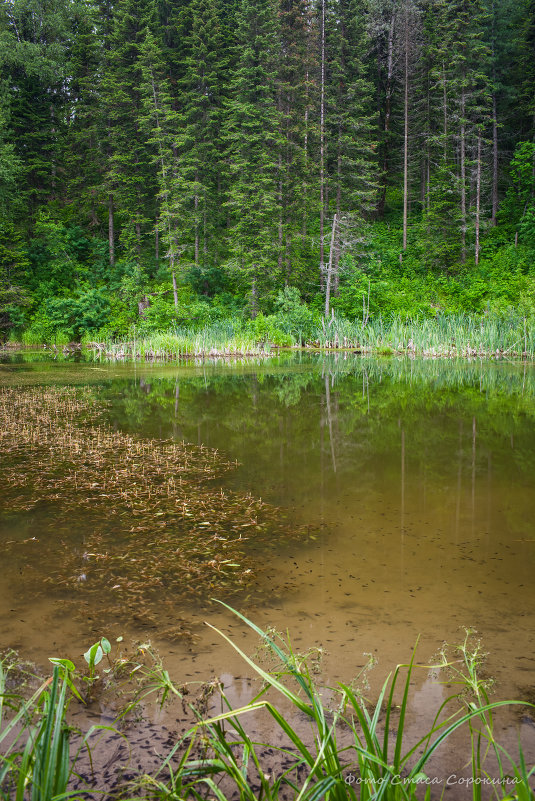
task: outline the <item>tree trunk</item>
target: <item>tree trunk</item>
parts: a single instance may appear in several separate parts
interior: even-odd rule
[[[308,132],[309,110],[309,92],[308,88],[309,84],[309,74],[307,69],[306,76],[306,94],[305,99],[304,122],[304,175],[302,187],[303,214],[302,223],[302,232],[301,236],[303,245],[306,239],[307,229],[307,196],[308,158]]]
[[[330,300],[331,284],[332,270],[334,247],[337,224],[337,216],[335,213],[333,220],[329,255],[329,259],[326,278],[325,310],[325,317],[327,318],[330,313]]]
[[[443,96],[443,129],[444,145],[443,149],[444,165],[447,161],[447,137],[448,133],[447,116],[447,97],[446,74],[445,64],[443,61],[442,70]]]
[[[278,160],[279,179],[278,186],[279,218],[278,221],[278,251],[277,264],[279,275],[282,271],[283,262],[284,258],[284,249],[283,245],[284,241],[283,212],[284,214],[283,203],[283,194],[282,171],[282,156],[279,151]]]
[[[479,262],[480,232],[480,208],[481,186],[481,133],[479,130],[478,135],[477,158],[476,196],[476,207],[475,230],[475,263],[477,267]]]
[[[408,24],[408,15],[407,6],[405,6],[405,53],[404,76],[404,157],[403,198],[403,252],[407,247],[407,229],[408,207],[408,94],[409,72],[409,47]]]
[[[113,196],[110,192],[108,199],[108,228],[109,250],[109,259],[110,267],[114,268],[115,262],[114,235],[114,211]]]
[[[138,303],[138,316],[143,319],[146,319],[145,311],[150,305],[150,301],[148,296],[144,295],[142,299]]]
[[[387,49],[387,76],[385,94],[385,112],[383,148],[382,179],[382,184],[377,209],[379,218],[383,218],[385,209],[387,181],[389,162],[389,143],[393,74],[393,47],[395,20],[395,15],[393,12],[390,22]]]
[[[136,240],[136,247],[138,267],[141,263],[141,226],[139,220],[136,220],[135,224]]]
[[[465,112],[465,98],[464,81],[461,93],[461,105],[460,150],[460,166],[461,200],[461,261],[464,265],[466,261],[466,143]]]
[[[493,92],[492,100],[493,104],[492,121],[493,149],[492,189],[492,207],[491,226],[495,227],[498,208],[498,134],[497,111],[496,95]]]
[[[195,215],[195,234],[194,253],[195,267],[198,267],[199,263],[199,235],[198,212],[199,203],[198,190],[198,176],[196,173],[195,178],[195,195],[194,199]]]
[[[336,225],[334,244],[334,256],[332,261],[333,285],[333,291],[335,295],[338,293],[339,285],[339,270],[341,253],[340,230],[339,225]],[[336,211],[335,218],[338,222],[340,220],[341,206],[341,174],[342,170],[341,153],[341,129],[339,128],[338,148],[337,169]]]
[[[174,301],[175,311],[178,307],[178,297],[177,288],[176,275],[174,261],[174,257],[172,257],[171,260],[172,277],[172,281]]]
[[[321,44],[321,66],[320,109],[320,279],[321,287],[323,288],[325,278],[324,273],[324,225],[325,203],[325,66],[325,60],[326,56],[325,49],[325,0],[322,0]]]
[[[255,319],[258,313],[257,302],[257,296],[256,277],[253,277],[252,281],[251,290],[251,318]],[[253,268],[256,269],[256,266]]]

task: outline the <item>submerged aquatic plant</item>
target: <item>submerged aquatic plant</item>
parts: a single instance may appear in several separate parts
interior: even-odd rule
[[[181,443],[134,437],[95,420],[103,411],[89,391],[50,387],[28,389],[0,388],[0,445],[5,456],[0,472],[3,488],[0,510],[5,513],[24,512],[54,503],[49,532],[43,522],[37,536],[8,543],[9,548],[24,548],[30,558],[20,585],[30,581],[34,593],[42,573],[37,567],[47,551],[55,567],[45,581],[58,595],[68,591],[63,601],[85,620],[94,610],[111,622],[128,620],[142,628],[158,626],[160,636],[175,638],[192,634],[187,622],[176,615],[177,598],[207,597],[206,587],[229,594],[250,585],[252,591],[261,563],[249,554],[249,541],[271,543],[274,536],[301,537],[307,532],[291,529],[277,509],[252,496],[216,488],[212,481],[235,466],[213,449]],[[84,531],[84,542],[73,541],[73,520],[80,520]],[[37,568],[32,570],[32,550]]]

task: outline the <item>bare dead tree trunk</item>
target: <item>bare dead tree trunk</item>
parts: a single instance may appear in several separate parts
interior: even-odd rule
[[[404,167],[403,190],[403,252],[407,247],[408,190],[408,96],[409,74],[409,46],[408,23],[408,12],[406,4],[405,6],[405,53],[404,76]]]
[[[114,231],[114,209],[113,196],[110,192],[108,199],[108,229],[109,251],[109,262],[111,267],[114,267],[115,263]]]
[[[158,216],[156,216],[155,225],[155,259],[157,263],[159,260],[159,221]]]
[[[321,44],[321,60],[320,115],[320,282],[323,289],[324,279],[324,225],[325,203],[325,72],[326,66],[325,62],[326,58],[325,45],[325,0],[322,0]]]
[[[333,220],[329,255],[329,259],[326,278],[325,310],[325,317],[327,318],[330,313],[330,301],[331,285],[332,271],[334,247],[337,224],[337,216],[335,213]]]
[[[481,131],[478,131],[477,163],[476,192],[476,208],[475,231],[475,264],[478,265],[479,261],[480,237],[480,209],[481,187]]]

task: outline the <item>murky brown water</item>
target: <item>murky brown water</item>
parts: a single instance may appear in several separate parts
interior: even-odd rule
[[[239,599],[240,609],[261,626],[289,630],[295,647],[324,646],[326,681],[350,680],[366,661],[365,652],[371,652],[380,660],[371,682],[376,688],[396,663],[406,661],[419,635],[418,657],[426,663],[443,641],[461,642],[464,627],[476,628],[490,654],[487,668],[497,681],[497,697],[531,697],[535,664],[535,405],[535,367],[522,365],[372,360],[349,355],[334,357],[299,357],[260,364],[225,365],[203,364],[175,367],[79,364],[21,361],[0,365],[0,384],[90,384],[99,398],[108,403],[107,420],[118,430],[147,437],[176,438],[216,449],[241,465],[219,481],[224,488],[248,492],[282,508],[292,523],[314,527],[314,539],[307,542],[277,541],[253,551],[259,564],[258,583],[264,594]],[[40,662],[50,655],[76,656],[113,624],[94,607],[89,621],[81,622],[62,613],[53,594],[43,593],[37,576],[34,599],[21,577],[34,558],[20,549],[4,553],[0,578],[0,616],[3,643]],[[160,638],[158,630],[124,629],[124,637],[148,637],[157,644],[170,672],[182,681],[221,675],[235,704],[250,698],[250,684],[238,656],[202,622],[206,619],[233,635],[239,644],[253,650],[254,642],[235,618],[209,603],[210,588],[206,588],[206,603],[176,602],[176,614],[190,619],[197,641],[172,643]],[[38,537],[48,511],[42,508],[38,514],[4,515],[0,530],[3,541]],[[438,704],[444,690],[421,676],[412,709],[415,720]],[[81,542],[86,535],[83,515],[72,520],[71,536],[62,533],[65,549]],[[47,544],[29,542],[27,548],[37,548],[43,578],[55,568],[47,559]],[[521,727],[523,741],[532,749],[535,731],[528,719]],[[516,730],[507,734],[514,746]]]

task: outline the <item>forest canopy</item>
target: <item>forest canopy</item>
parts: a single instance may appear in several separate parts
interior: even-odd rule
[[[535,316],[535,0],[46,0],[4,0],[0,12],[0,339],[26,337],[27,342],[128,336],[133,326],[148,332],[186,323],[201,326],[219,319],[289,313],[303,316],[331,311],[346,317],[460,311],[504,314],[513,306],[523,315]]]

